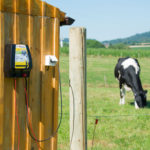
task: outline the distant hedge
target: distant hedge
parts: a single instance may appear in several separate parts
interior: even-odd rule
[[[105,46],[100,42],[96,40],[92,39],[87,39],[86,44],[87,48],[104,48]]]
[[[103,48],[87,48],[87,55],[102,56],[111,56],[122,57],[126,57],[128,56],[137,58],[140,57],[150,57],[150,48],[148,49],[113,49],[107,48],[109,49]],[[60,54],[69,54],[69,48],[67,47],[62,48],[60,50]]]
[[[94,55],[98,56],[96,55],[107,56],[111,56],[122,57],[126,57],[128,56],[137,58],[140,57],[150,57],[150,50],[142,50],[126,49],[87,49],[87,55]]]

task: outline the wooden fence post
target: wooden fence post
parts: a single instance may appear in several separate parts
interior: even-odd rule
[[[87,129],[86,107],[86,30],[87,29],[78,27],[74,27],[70,29],[69,38],[70,38],[69,49],[69,66],[70,86],[70,149],[73,150],[87,150],[87,137],[86,133]]]

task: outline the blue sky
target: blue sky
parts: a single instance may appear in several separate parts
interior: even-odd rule
[[[97,39],[97,40],[101,41],[127,37],[135,34],[150,31],[150,0],[44,0],[48,3],[57,7],[62,11],[66,12],[66,15],[71,17],[75,19],[76,20],[74,24],[71,26],[80,27],[78,26],[85,27],[87,30],[87,38]],[[63,38],[68,37],[69,33],[69,30],[70,26],[67,27],[63,26],[65,27],[61,27],[61,38]]]

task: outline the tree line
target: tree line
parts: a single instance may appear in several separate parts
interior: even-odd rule
[[[128,46],[127,45],[123,43],[111,44],[107,45],[109,44],[106,45],[102,43],[97,40],[93,39],[87,39],[86,44],[87,48],[105,48],[120,49],[128,49]],[[69,47],[69,43],[66,41],[64,41],[63,47]]]

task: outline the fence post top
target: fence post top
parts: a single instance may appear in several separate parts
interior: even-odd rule
[[[86,28],[84,27],[71,27],[70,30],[86,30]]]

